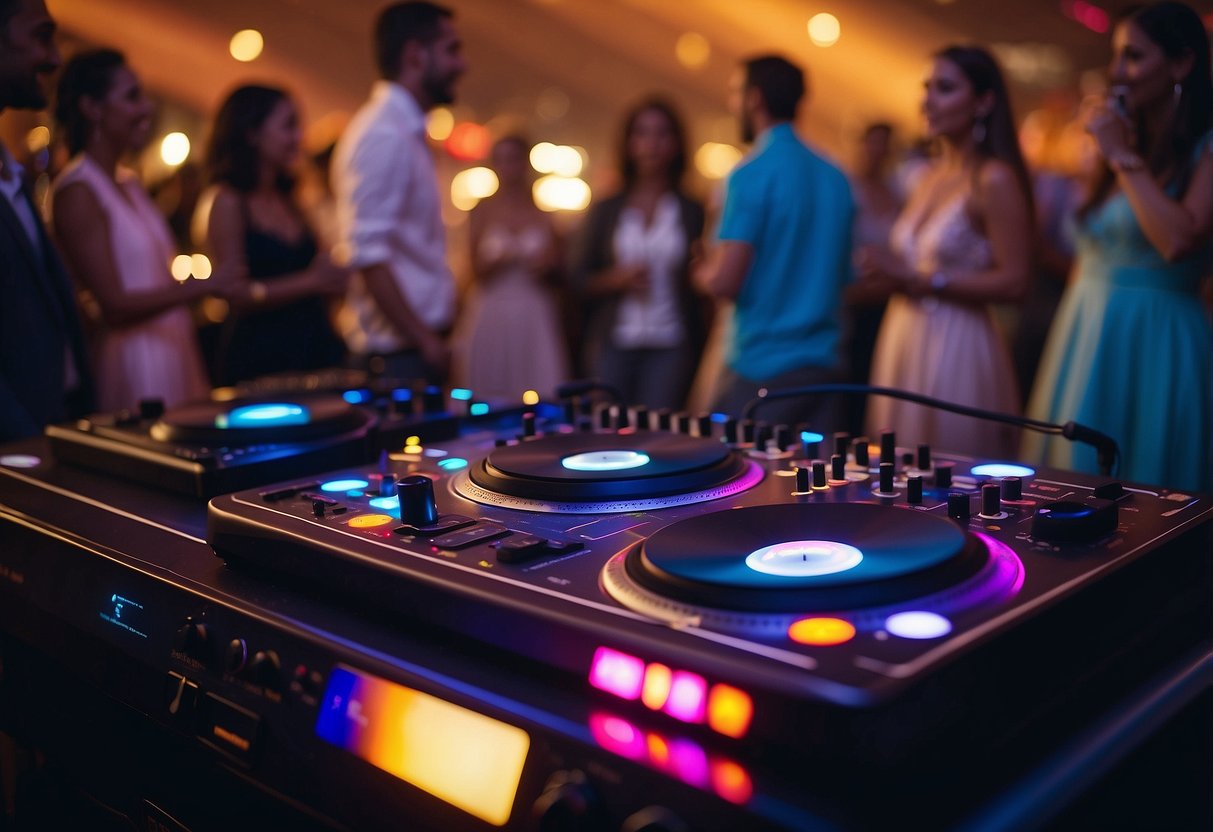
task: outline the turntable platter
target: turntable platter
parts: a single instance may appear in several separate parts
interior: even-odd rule
[[[199,402],[166,411],[150,429],[150,436],[158,441],[217,446],[226,445],[242,445],[270,442],[296,442],[339,434],[364,423],[367,418],[347,402],[336,396],[326,396],[297,401],[236,400],[225,402]]]

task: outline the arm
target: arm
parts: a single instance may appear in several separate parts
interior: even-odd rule
[[[623,197],[617,197],[609,201],[593,206],[584,226],[578,238],[572,274],[574,287],[589,301],[600,300],[621,296],[631,291],[642,291],[647,284],[647,270],[638,266],[625,266],[615,263],[612,241],[619,212],[616,202]]]
[[[402,293],[389,266],[385,263],[374,263],[358,270],[369,292],[374,299],[380,311],[396,330],[403,335],[420,350],[427,364],[436,369],[445,371],[450,362],[450,351],[442,337],[430,330],[418,317]]]
[[[208,288],[205,283],[193,281],[140,292],[129,292],[124,288],[111,246],[109,222],[92,192],[83,183],[74,183],[56,194],[53,203],[53,219],[56,241],[67,262],[74,277],[94,294],[100,306],[104,323],[115,328],[135,325],[177,306],[191,302],[207,294]]]
[[[258,281],[248,278],[244,247],[245,232],[244,217],[240,204],[240,196],[230,187],[222,185],[211,204],[206,230],[208,244],[218,270],[229,272],[235,276],[229,300],[236,312],[245,312],[258,308],[284,305],[310,296],[336,293],[343,289],[348,276],[346,271],[335,266],[324,255],[318,256],[306,270],[275,277],[272,281]]]
[[[1086,122],[1086,128],[1095,139],[1104,158],[1108,160],[1145,236],[1167,261],[1175,262],[1200,249],[1213,235],[1213,160],[1207,152],[1201,155],[1186,192],[1180,201],[1168,195],[1144,162],[1131,148],[1125,120],[1102,103],[1094,106]]]
[[[740,292],[753,260],[753,248],[749,243],[731,240],[724,240],[711,247],[705,257],[695,265],[693,276],[694,284],[702,291],[716,299],[735,299]]]
[[[1030,275],[1033,235],[1028,199],[1010,167],[1000,162],[986,162],[980,171],[974,199],[977,211],[983,221],[990,243],[993,263],[989,269],[977,273],[959,274],[947,272],[922,274],[892,253],[870,248],[861,252],[859,260],[860,271],[865,280],[892,280],[898,290],[916,298],[928,294],[958,302],[974,304],[1020,300],[1027,291]]]

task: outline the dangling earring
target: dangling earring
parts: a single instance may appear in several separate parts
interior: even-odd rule
[[[982,145],[985,140],[987,132],[986,120],[985,117],[979,117],[975,119],[972,131],[973,142],[978,145]]]

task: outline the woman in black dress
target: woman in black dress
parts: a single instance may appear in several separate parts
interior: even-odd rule
[[[329,299],[344,292],[349,274],[318,251],[316,240],[295,197],[295,171],[301,140],[298,114],[292,99],[281,89],[250,85],[235,90],[220,107],[207,153],[208,175],[216,187],[207,222],[207,239],[217,267],[234,264],[243,276],[243,290],[235,293],[221,332],[216,360],[216,381],[226,385],[276,372],[316,369],[341,363],[344,349],[329,320]]]

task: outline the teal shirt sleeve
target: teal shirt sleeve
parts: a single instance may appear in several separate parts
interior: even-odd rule
[[[746,172],[743,168],[735,171],[728,181],[721,218],[717,233],[718,240],[744,242],[754,247],[765,224],[765,202],[762,198],[751,177],[744,176]]]

